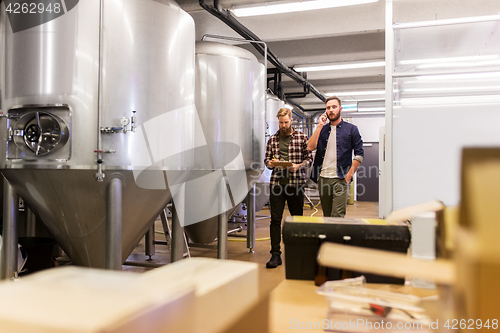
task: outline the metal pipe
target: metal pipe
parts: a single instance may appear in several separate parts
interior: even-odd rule
[[[28,207],[26,207],[26,236],[29,237],[35,237],[36,235],[36,217],[32,210]]]
[[[303,88],[303,91],[301,92],[297,92],[285,93],[285,99],[292,98],[303,98],[307,96],[310,92],[310,88],[308,83],[304,83],[306,84],[301,84]],[[303,79],[307,79],[307,73],[305,72],[301,75],[305,78]]]
[[[306,114],[304,109],[298,104],[291,99],[287,99],[286,102],[287,103],[293,106],[299,110],[292,110],[293,113],[302,118],[308,120],[313,116]]]
[[[101,82],[103,82],[103,78],[104,74],[101,65],[103,62],[103,33],[102,29],[103,23],[103,8],[104,6],[103,1],[100,1],[100,9],[99,18],[100,22],[99,27],[99,62],[98,66],[99,70],[98,91],[98,103],[97,118],[98,122],[97,127],[97,171],[95,175],[95,179],[99,182],[103,182],[105,175],[103,171],[103,159],[102,153],[103,149],[102,144],[102,136],[101,132],[102,122],[102,117],[103,99],[101,89]]]
[[[160,217],[162,224],[164,232],[163,234],[164,234],[166,240],[170,245],[172,241],[172,233],[169,226],[168,221],[166,210],[168,208],[164,208],[160,213]],[[167,206],[170,211],[172,210],[172,204],[167,205]],[[155,241],[156,244],[159,244],[158,241]]]
[[[171,239],[172,237],[171,248],[171,262],[179,261],[183,259],[184,253],[184,227],[181,226],[177,211],[174,203],[171,208],[172,218],[172,234]]]
[[[153,260],[152,259],[151,257],[155,254],[155,246],[154,248],[155,240],[155,223],[153,222],[150,228],[146,234],[145,235],[145,255],[149,256],[149,261]]]
[[[236,238],[245,238],[245,242],[247,238],[247,235],[237,234],[233,234],[235,235],[230,235],[231,237]]]
[[[274,80],[274,87],[275,88],[271,89],[273,94],[277,96],[280,100],[284,100],[284,96],[280,96],[280,92],[282,91],[281,81],[282,77],[281,72],[278,68],[270,68],[266,71],[268,75],[273,75],[273,77],[269,78],[268,76],[267,80],[268,84],[267,86],[268,88],[270,82]]]
[[[148,262],[140,262],[126,261],[122,264],[129,266],[145,267],[150,268],[158,268],[166,265],[163,264],[160,264]]]
[[[230,234],[236,232],[240,232],[244,229],[240,226],[237,227],[237,228],[230,230],[227,231],[227,234]],[[236,235],[231,235],[234,236]]]
[[[107,187],[106,223],[106,253],[105,268],[112,270],[120,270],[123,262],[122,257],[122,181],[118,178],[112,178]]]
[[[219,193],[218,197],[219,209],[220,214],[218,216],[218,229],[217,252],[218,252],[217,257],[219,259],[227,259],[227,243],[228,235],[227,237],[228,226],[228,222],[227,211],[225,205],[227,198],[227,192],[226,175],[224,174],[219,183]]]
[[[197,248],[214,249],[218,246],[217,245],[203,244],[196,243],[192,243],[191,242],[190,247]]]
[[[247,196],[247,248],[249,249],[248,253],[254,253],[255,243],[255,188],[255,184],[250,190]]]
[[[11,279],[16,277],[17,271],[18,252],[17,231],[18,205],[19,197],[7,180],[4,177],[3,198],[3,225],[0,274],[0,279]]]

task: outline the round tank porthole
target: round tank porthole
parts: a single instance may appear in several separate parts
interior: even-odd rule
[[[20,117],[15,125],[14,140],[17,147],[26,153],[31,155],[42,156],[56,151],[63,146],[67,142],[69,137],[68,128],[62,119],[53,114],[42,112],[30,112]]]

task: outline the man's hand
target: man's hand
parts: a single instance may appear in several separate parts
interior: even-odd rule
[[[325,125],[328,120],[328,116],[327,116],[326,112],[322,114],[319,118],[318,122],[320,126],[321,126]]]
[[[273,159],[268,162],[268,166],[272,168],[276,167],[275,162],[279,162],[279,160],[274,158],[275,159]]]
[[[345,179],[347,183],[348,184],[351,182],[353,175],[349,173],[345,176],[344,180]]]
[[[293,164],[292,162],[292,166],[287,167],[287,169],[291,172],[295,172],[299,170],[301,168],[302,164]]]

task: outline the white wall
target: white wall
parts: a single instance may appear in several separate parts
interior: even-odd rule
[[[402,23],[437,20],[468,17],[492,15],[500,14],[500,1],[496,0],[403,0],[405,1],[398,0],[393,2],[394,7],[393,23]]]
[[[355,118],[351,118],[349,122],[350,122],[357,126],[359,130],[363,140],[363,142],[379,142],[379,131],[380,127],[385,125],[385,117],[369,117],[365,118],[357,117]]]
[[[500,65],[495,64],[479,66],[478,62],[468,68],[461,66],[430,66],[425,71],[435,73],[423,80],[422,69],[404,68],[399,62],[396,67],[398,79],[386,78],[386,90],[397,89],[393,94],[398,104],[393,110],[389,110],[387,151],[388,165],[391,169],[387,177],[387,200],[393,210],[432,200],[440,200],[450,206],[457,205],[460,200],[461,151],[463,147],[480,146],[500,146],[500,132],[497,125],[500,121],[500,90],[496,88],[498,81],[479,78],[453,77],[449,74],[471,71],[500,73]],[[440,27],[402,29],[396,34],[394,50],[386,50],[386,62],[395,55],[401,59],[401,54],[410,54],[406,59],[433,59],[498,54],[498,23],[489,23],[492,28],[482,30],[478,24],[447,25]],[[432,1],[422,0],[418,1],[394,1],[394,17],[392,22],[412,22],[498,14],[500,10],[500,1],[482,0],[475,1],[451,0]]]

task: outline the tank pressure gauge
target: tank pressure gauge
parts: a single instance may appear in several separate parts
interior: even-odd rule
[[[125,117],[122,117],[120,120],[121,125],[126,126],[130,123],[130,122],[129,118]]]

